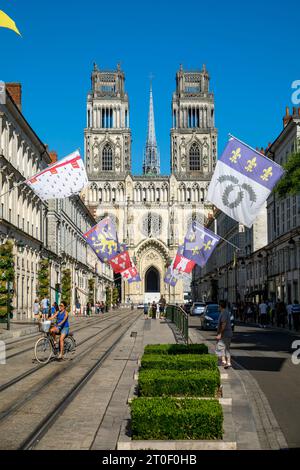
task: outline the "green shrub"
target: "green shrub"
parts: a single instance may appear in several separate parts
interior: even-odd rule
[[[171,370],[163,371],[155,369],[141,370],[139,377],[139,392],[141,396],[147,397],[170,396],[184,396],[215,397],[218,389],[220,386],[220,375],[219,370],[182,371]]]
[[[165,354],[169,355],[180,354],[208,354],[208,347],[203,344],[192,344],[188,345],[180,344],[157,344],[155,345],[146,345],[144,352],[146,354]]]
[[[205,369],[209,370],[213,370],[217,369],[218,360],[216,356],[207,354],[197,355],[188,354],[180,355],[168,355],[164,354],[160,355],[156,354],[145,354],[142,358],[141,364],[141,368],[144,369],[177,370],[201,370]]]
[[[189,398],[180,400],[175,398],[159,398],[138,398],[132,401],[131,406],[131,422],[133,437],[134,440],[166,440],[199,439],[222,439],[223,414],[221,406],[217,400],[200,400]]]

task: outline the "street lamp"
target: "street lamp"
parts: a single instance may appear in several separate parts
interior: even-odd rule
[[[17,242],[16,245],[18,252],[18,253],[22,254],[24,252],[25,246],[24,242],[21,240]]]

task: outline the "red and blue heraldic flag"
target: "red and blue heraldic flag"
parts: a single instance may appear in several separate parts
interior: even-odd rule
[[[126,251],[120,254],[119,254],[115,257],[109,261],[109,263],[116,274],[121,273],[125,270],[129,269],[132,265],[130,257],[128,251]]]
[[[95,252],[100,260],[103,262],[108,262],[114,258],[119,254],[124,251],[125,251],[126,247],[124,244],[119,244],[115,225],[108,216],[102,220],[95,226],[86,233],[85,232],[84,236],[87,242]]]
[[[203,226],[194,221],[189,228],[184,241],[183,256],[188,259],[194,262],[201,267],[205,265],[221,238],[216,234]]]
[[[122,275],[123,279],[127,280],[129,284],[136,282],[140,282],[141,280],[140,276],[135,266],[133,266],[128,269],[121,272],[121,277]]]

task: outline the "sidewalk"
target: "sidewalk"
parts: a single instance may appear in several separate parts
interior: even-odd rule
[[[19,321],[15,320],[11,320],[10,325],[10,329],[8,332],[6,323],[0,323],[0,340],[16,339],[25,336],[33,334],[38,332],[39,328],[37,324],[35,324],[33,320]]]
[[[226,371],[228,374],[228,384],[232,398],[232,414],[236,436],[237,450],[271,450],[287,449],[287,444],[273,413],[268,401],[257,382],[248,371],[236,363],[233,355],[232,362],[234,367]],[[210,353],[214,354],[215,352],[211,342],[206,341],[198,328],[189,328],[189,337],[192,343],[205,343],[208,347]]]

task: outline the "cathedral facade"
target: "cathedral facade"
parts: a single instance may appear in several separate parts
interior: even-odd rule
[[[115,221],[120,242],[125,242],[142,279],[140,283],[129,284],[119,280],[120,276],[115,277],[121,288],[122,302],[131,301],[136,304],[157,299],[162,295],[170,302],[183,303],[185,293],[189,292],[191,279],[180,280],[174,288],[164,283],[166,270],[175,256],[179,246],[183,241],[189,225],[193,219],[203,223],[212,206],[206,200],[207,189],[217,161],[217,130],[215,126],[214,96],[209,90],[209,76],[205,66],[199,71],[184,71],[181,66],[176,75],[176,89],[172,98],[172,127],[170,132],[171,166],[169,175],[160,175],[160,157],[156,140],[152,88],[150,90],[148,133],[143,162],[143,174],[135,176],[132,172],[131,137],[129,98],[125,90],[125,76],[119,65],[115,71],[102,71],[95,64],[92,76],[92,87],[87,99],[87,126],[84,132],[85,144],[85,163],[90,183],[83,196],[85,203],[98,221],[108,215]]]

